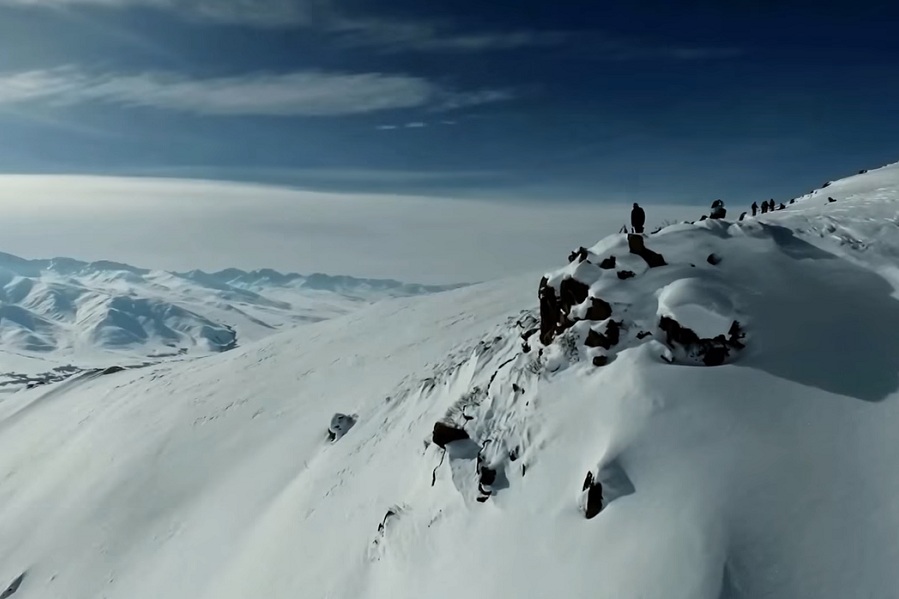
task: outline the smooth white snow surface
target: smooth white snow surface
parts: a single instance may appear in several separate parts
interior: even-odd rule
[[[895,274],[899,201],[899,166],[843,180],[776,213],[752,220],[675,225],[647,238],[648,247],[663,254],[669,265],[651,270],[628,251],[624,236],[609,237],[590,250],[599,257],[611,254],[636,277],[620,281],[611,270],[586,281],[628,325],[609,365],[596,369],[577,340],[582,322],[541,353],[535,336],[530,353],[522,353],[520,332],[534,324],[540,273],[419,298],[393,300],[210,358],[74,379],[0,400],[0,587],[27,571],[15,599],[271,598],[374,599],[485,597],[513,598],[824,599],[895,596],[899,583],[899,311]],[[657,317],[670,311],[713,333],[736,318],[746,327],[746,348],[730,364],[712,368],[665,363]],[[582,483],[589,470],[603,482],[606,505],[596,519],[584,519]],[[463,424],[472,440],[441,449],[427,442],[438,419]],[[478,502],[477,455],[498,473],[487,502]],[[332,445],[326,437],[334,413],[353,414],[356,424]],[[549,278],[592,273],[586,264],[571,263]],[[722,258],[716,267],[705,261],[712,251]]]

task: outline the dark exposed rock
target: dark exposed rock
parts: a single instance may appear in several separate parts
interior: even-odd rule
[[[778,210],[784,210],[786,207],[787,206],[783,203],[780,203],[777,209]]]
[[[551,343],[554,336],[561,311],[559,305],[554,288],[548,285],[548,279],[545,277],[541,280],[538,294],[540,305],[540,340],[545,345]]]
[[[7,599],[18,591],[27,573],[23,573],[13,580],[11,584],[0,594],[0,599]]]
[[[591,304],[587,310],[585,316],[587,320],[596,321],[600,321],[605,320],[612,315],[612,309],[610,304],[600,298],[591,298]]]
[[[738,221],[743,221],[747,215],[747,212],[742,212],[739,217]]]
[[[593,348],[599,347],[603,347],[605,340],[605,336],[592,329],[590,329],[584,342],[585,346]]]
[[[572,307],[583,303],[589,297],[589,287],[585,284],[572,277],[566,277],[561,282],[559,291],[560,301],[560,307],[565,314],[569,313]]]
[[[641,340],[649,336],[652,336],[652,333],[648,331],[642,331],[637,334],[637,339]]]
[[[592,519],[600,513],[603,507],[602,486],[599,481],[594,479],[592,472],[588,472],[582,488],[587,494],[585,509],[585,518]]]
[[[714,338],[701,338],[692,330],[681,325],[672,318],[663,316],[659,323],[659,328],[666,333],[666,343],[670,347],[680,346],[699,359],[707,366],[717,366],[723,364],[730,356],[731,350],[741,350],[746,346],[741,342],[745,335],[738,322],[734,321],[727,335],[719,335]],[[673,359],[664,359],[673,364]]]
[[[608,364],[608,357],[603,355],[604,356],[595,356],[592,361],[593,365],[596,367],[600,367],[604,366]]]
[[[390,518],[397,514],[391,509],[386,512],[382,521],[383,522],[379,524],[378,531],[382,532],[385,530],[387,522]]]
[[[789,204],[794,204],[795,202],[795,198],[789,201]]]
[[[609,340],[610,344],[613,346],[618,344],[620,340],[620,331],[622,326],[621,322],[614,321],[610,321],[607,326],[606,332],[606,336]]]
[[[614,269],[616,266],[616,258],[614,255],[606,258],[602,260],[600,264],[599,263],[600,268],[608,270]]]
[[[632,271],[627,270],[617,271],[617,275],[620,280],[624,280],[632,278],[636,276],[634,272]]]
[[[434,426],[432,437],[433,442],[440,447],[445,449],[447,444],[456,441],[466,440],[470,438],[468,434],[465,430],[438,421]]]
[[[864,174],[868,172],[868,169],[863,169],[859,170],[858,174]]]
[[[831,203],[836,202],[836,200],[832,197],[828,197],[828,202]]]
[[[333,415],[328,428],[328,436],[329,440],[334,441],[340,438],[348,432],[354,425],[356,421],[354,417],[345,414],[337,413]]]
[[[645,245],[645,241],[643,237],[639,235],[628,235],[629,252],[638,255],[652,268],[667,265],[663,256],[649,249]]]
[[[103,370],[101,374],[104,375],[108,375],[113,374],[124,371],[125,369],[124,367],[120,366],[112,366]]]
[[[833,183],[830,181],[826,181],[822,186],[822,188],[826,188],[830,186]]]
[[[579,263],[582,262],[587,261],[588,255],[588,250],[582,246],[577,250],[572,252],[569,256],[569,263],[574,262],[576,259]]]
[[[707,258],[707,262],[712,265],[718,265],[721,261],[721,257],[715,254],[716,253],[711,253]]]
[[[487,466],[480,455],[478,457],[477,468],[479,479],[478,487],[479,495],[476,501],[485,502],[492,494],[492,485],[496,482],[497,476],[497,471]]]
[[[706,215],[702,215],[699,220],[702,221],[707,220],[708,216]]]

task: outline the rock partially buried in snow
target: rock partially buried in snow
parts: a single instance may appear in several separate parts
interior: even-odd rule
[[[354,425],[356,421],[354,417],[349,415],[338,413],[332,417],[328,431],[329,440],[334,441],[338,440],[348,432]]]
[[[588,472],[585,480],[583,484],[582,490],[586,492],[586,500],[584,508],[586,518],[591,519],[598,515],[601,511],[603,507],[603,501],[602,486],[597,479],[596,481],[592,472]]]
[[[16,593],[19,589],[24,579],[26,574],[24,572],[15,579],[12,582],[3,593],[0,593],[0,599],[7,599]]]
[[[610,270],[616,268],[616,258],[614,255],[603,259],[599,266],[601,269]]]
[[[445,449],[447,444],[456,441],[466,440],[470,438],[467,432],[463,429],[441,422],[437,422],[434,426],[432,437],[433,442],[440,447]]]
[[[652,268],[663,266],[667,264],[663,256],[649,249],[645,245],[645,241],[642,235],[630,234],[627,236],[630,253],[635,254],[643,258],[649,267]]]

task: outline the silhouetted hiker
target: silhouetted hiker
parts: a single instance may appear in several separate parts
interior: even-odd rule
[[[718,199],[712,203],[711,208],[711,212],[709,216],[712,219],[723,219],[726,215],[726,210],[723,201]]]
[[[761,212],[762,214],[766,214],[768,211],[768,203],[765,201],[764,200],[761,206]]]
[[[751,206],[752,215],[754,218],[757,214],[759,208],[756,202],[753,202]]]
[[[631,223],[635,234],[642,234],[644,230],[645,220],[645,211],[635,202],[632,209],[631,216]]]
[[[768,207],[769,212],[775,210],[775,203],[773,199],[773,198],[769,200]]]

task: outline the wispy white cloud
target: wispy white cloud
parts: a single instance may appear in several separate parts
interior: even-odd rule
[[[459,33],[449,22],[407,21],[388,19],[356,19],[333,17],[327,21],[327,29],[337,35],[339,43],[345,47],[374,47],[383,52],[416,51],[429,52],[475,52],[511,50],[527,47],[535,47],[557,45],[565,42],[569,36],[567,32],[526,30],[469,32]]]
[[[315,0],[0,0],[0,5],[43,8],[65,8],[79,6],[113,9],[122,9],[142,7],[169,11],[191,19],[201,19],[215,22],[243,24],[261,27],[278,27],[300,25],[309,22],[315,5]]]
[[[0,74],[0,106],[36,102],[62,106],[93,102],[103,102],[117,105],[147,107],[210,115],[324,116],[367,113],[383,110],[419,107],[447,110],[511,99],[511,94],[498,90],[457,91],[446,89],[424,78],[380,73],[342,73],[306,71],[283,74],[257,73],[228,77],[197,79],[175,73],[155,72],[132,74],[94,74],[72,67]]]
[[[409,122],[405,124],[405,128],[425,128],[427,125],[427,123],[418,121],[416,122]]]

